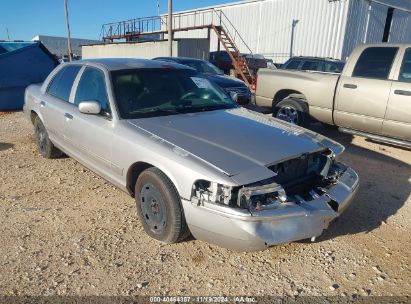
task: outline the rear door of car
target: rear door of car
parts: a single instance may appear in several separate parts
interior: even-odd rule
[[[399,47],[381,47],[377,46],[365,48],[359,56],[354,67],[345,72],[340,78],[336,95],[334,117],[335,123],[339,126],[375,134],[382,134],[382,128],[392,83],[392,68]]]
[[[64,115],[71,106],[69,103],[70,95],[74,81],[82,66],[80,65],[67,65],[60,69],[51,80],[40,103],[43,120],[44,125],[45,125],[50,137],[54,143],[64,148],[65,148],[64,127],[65,116]]]
[[[112,115],[112,110],[109,101],[108,92],[107,88],[108,84],[104,71],[98,68],[89,66],[85,66],[78,76],[76,80],[71,99],[71,109],[67,112],[66,119],[65,133],[70,145],[71,153],[78,159],[102,175],[108,177],[112,177],[113,173],[118,173],[115,166],[111,163],[113,133],[114,125]],[[100,103],[102,110],[98,115],[81,113],[78,109],[78,104],[83,101],[96,101]]]
[[[385,117],[383,124],[383,135],[401,139],[411,141],[411,48],[407,48],[402,50],[400,58],[404,58],[399,63],[391,89]]]

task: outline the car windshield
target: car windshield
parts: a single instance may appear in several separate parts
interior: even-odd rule
[[[112,71],[112,80],[116,102],[120,113],[120,117],[124,119],[140,118],[206,111],[235,108],[235,104],[226,93],[199,73],[191,70],[175,69],[133,69],[133,70]]]
[[[208,75],[222,75],[223,73],[222,71],[212,64],[208,62],[198,61],[187,61],[181,63],[183,64],[192,68],[193,68],[199,72]]]

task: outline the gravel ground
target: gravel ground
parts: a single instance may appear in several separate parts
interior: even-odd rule
[[[0,295],[224,295],[340,295],[348,297],[386,295],[411,295],[410,249],[411,239],[411,151],[377,143],[340,133],[335,130],[327,130],[318,125],[312,128],[344,144],[347,148],[341,160],[355,168],[361,179],[360,189],[352,205],[315,243],[297,242],[254,253],[238,253],[192,239],[179,244],[164,245],[146,236],[137,219],[134,200],[70,158],[47,160],[40,157],[35,145],[32,125],[19,113],[0,115]]]

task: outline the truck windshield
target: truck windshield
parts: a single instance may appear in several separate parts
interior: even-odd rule
[[[166,69],[133,69],[112,72],[112,80],[115,97],[121,118],[125,119],[140,118],[188,113],[235,108],[235,104],[225,92],[197,72],[192,70]]]

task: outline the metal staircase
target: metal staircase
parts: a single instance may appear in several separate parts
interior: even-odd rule
[[[241,54],[240,49],[252,55],[252,51],[245,42],[238,31],[235,27],[221,10],[208,9],[187,13],[179,13],[173,14],[173,32],[206,29],[214,31],[217,36],[219,43],[227,52],[231,60],[237,76],[243,80],[247,85],[251,86],[255,80],[255,76],[250,70],[245,57]],[[111,42],[122,39],[128,41],[134,41],[152,35],[167,35],[167,15],[157,16],[133,19],[125,21],[106,24],[103,25],[101,31],[101,39],[105,42]]]
[[[221,26],[217,26],[211,25],[216,34],[220,42],[223,46],[229,55],[237,75],[249,86],[253,84],[255,76],[252,74],[244,57],[240,52],[237,46],[230,36],[230,34]]]

